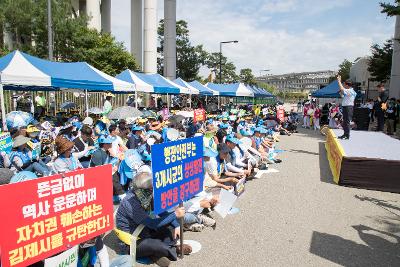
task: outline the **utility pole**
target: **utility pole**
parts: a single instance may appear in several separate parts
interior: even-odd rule
[[[53,59],[53,38],[52,29],[52,7],[51,9],[52,4],[52,0],[48,0],[47,2],[48,20],[48,57],[51,62]]]
[[[233,43],[238,43],[238,41],[236,40],[232,41],[226,41],[220,42],[220,47],[219,64],[219,81],[221,85],[222,83],[222,44]]]

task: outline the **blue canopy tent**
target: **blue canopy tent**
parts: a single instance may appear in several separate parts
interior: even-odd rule
[[[158,94],[178,94],[182,91],[186,93],[189,91],[185,88],[181,88],[181,86],[177,85],[158,74],[146,74],[135,72],[128,70],[126,70],[116,76],[116,78],[120,79],[129,83],[134,84],[141,87],[138,88],[138,92],[148,92]],[[145,90],[141,90],[141,88],[146,88]]]
[[[222,84],[207,83],[206,86],[211,89],[219,92],[219,96],[234,97],[254,97],[254,93],[249,89],[242,83]],[[220,97],[218,97],[218,108],[220,105]]]
[[[319,98],[339,98],[341,97],[339,93],[340,90],[339,85],[337,80],[336,80],[332,82],[325,87],[316,91],[312,93],[312,97]]]
[[[131,92],[135,90],[133,85],[115,78],[100,71],[85,62],[66,63],[49,61],[34,57],[19,51],[15,51],[5,56],[0,58],[0,91],[3,126],[5,128],[5,114],[4,97],[3,90],[59,90],[63,88],[76,89],[80,89],[99,92],[103,91],[118,92]]]
[[[173,81],[173,82],[178,85],[184,87],[188,89],[190,95],[195,94],[199,94],[200,92],[201,91],[191,85],[187,82],[180,78],[178,78]]]
[[[211,96],[219,95],[219,92],[214,90],[212,90],[204,85],[197,81],[193,81],[189,83],[189,84],[198,90],[199,90],[200,94],[200,95]]]
[[[91,91],[129,92],[134,91],[134,86],[128,83],[115,78],[100,71],[85,62],[76,62],[72,63],[58,62],[54,62],[38,58],[19,51],[15,51],[5,56],[0,58],[0,76],[3,89],[8,90],[57,90],[62,88],[81,89],[85,89]]]
[[[254,97],[261,98],[271,98],[275,97],[275,96],[268,92],[262,89],[255,86],[248,86],[249,89],[254,93]]]
[[[220,96],[237,97],[254,97],[254,93],[249,89],[242,83],[222,84],[209,83],[205,85],[207,86],[207,87],[218,92]]]
[[[178,85],[184,87],[189,91],[190,99],[190,108],[192,104],[191,97],[192,99],[192,94],[196,94],[197,96],[200,92],[200,91],[192,86],[187,82],[180,78],[178,78],[173,81],[173,82]]]

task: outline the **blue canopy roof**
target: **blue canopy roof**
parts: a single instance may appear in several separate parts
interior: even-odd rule
[[[316,91],[313,94],[312,92],[312,97],[321,98],[340,98],[339,89],[340,91],[339,85],[337,80],[335,80],[325,87]]]
[[[206,86],[211,89],[219,92],[219,95],[223,96],[240,97],[240,96],[245,97],[254,97],[254,93],[249,89],[242,83],[223,84],[219,84],[209,83]]]
[[[72,63],[58,62],[54,62],[38,58],[19,51],[15,51],[5,56],[0,58],[0,80],[5,90],[57,90],[62,88],[83,89],[91,91],[134,92],[134,86],[126,82],[117,79],[98,70],[85,62],[76,62]]]
[[[186,93],[193,94],[199,94],[200,92],[199,90],[195,88],[187,82],[180,78],[178,78],[173,81],[174,83],[187,89],[189,91]]]
[[[206,95],[208,96],[219,95],[219,92],[212,90],[204,85],[197,81],[193,81],[189,83],[189,84],[200,91],[200,95]]]
[[[255,86],[248,86],[249,89],[253,91],[255,97],[267,98],[271,98],[275,97],[275,96],[261,88],[259,88]]]
[[[180,87],[177,85],[158,74],[147,74],[135,72],[128,70],[123,71],[123,72],[116,76],[116,78],[120,79],[127,82],[134,84],[146,84],[152,87],[151,92],[158,94],[180,94]]]

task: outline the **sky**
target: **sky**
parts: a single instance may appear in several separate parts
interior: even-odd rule
[[[370,46],[375,43],[380,44],[393,37],[395,20],[380,13],[379,3],[383,0],[227,0],[177,0],[177,20],[183,19],[188,22],[190,38],[193,45],[202,44],[207,52],[219,52],[219,41],[238,40],[238,44],[227,44],[223,46],[223,54],[236,65],[238,71],[243,68],[251,68],[256,76],[260,75],[260,70],[270,69],[270,74],[280,74],[294,72],[329,70],[337,70],[340,63],[345,59],[353,61],[357,58],[370,54]],[[118,41],[123,42],[130,51],[130,0],[112,1],[112,32]],[[158,20],[163,18],[163,0],[158,0]],[[200,74],[206,77],[208,70],[203,68]]]

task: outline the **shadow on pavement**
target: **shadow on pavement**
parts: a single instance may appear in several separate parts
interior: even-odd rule
[[[325,144],[324,142],[319,142],[319,162],[320,174],[320,178],[321,182],[329,183],[331,184],[335,184],[333,180],[333,177],[330,168],[326,153]]]
[[[288,150],[289,152],[298,153],[306,154],[315,155],[319,155],[319,153],[309,151],[296,149],[290,149]]]
[[[400,207],[393,204],[388,201],[370,197],[359,195],[358,195],[353,196],[357,199],[358,199],[361,201],[367,201],[380,207],[393,214],[399,217],[400,220],[400,214],[399,214],[393,211],[397,211],[400,212]]]
[[[400,266],[400,255],[399,251],[400,247],[400,237],[391,233],[379,230],[363,225],[351,226],[357,231],[360,238],[366,245],[357,243],[353,241],[335,235],[313,231],[310,247],[310,252],[313,254],[340,265],[345,266]]]

